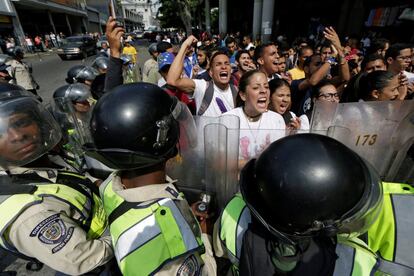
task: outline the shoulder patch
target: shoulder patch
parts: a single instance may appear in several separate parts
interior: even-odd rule
[[[190,255],[192,256],[187,257],[177,271],[177,272],[176,276],[195,276],[200,275],[201,269],[200,270],[200,265],[197,259],[194,255]]]
[[[170,193],[170,194],[176,198],[179,196],[179,193],[175,190],[170,187],[166,187],[165,190]]]
[[[60,218],[60,214],[55,214],[40,222],[32,231],[30,234],[30,237],[37,237],[43,243],[49,245],[58,245],[51,250],[53,254],[61,250],[67,243],[73,235],[74,227],[70,227],[68,230],[63,220]]]

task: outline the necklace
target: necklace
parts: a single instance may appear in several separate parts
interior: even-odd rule
[[[255,144],[257,144],[257,139],[259,135],[261,122],[262,117],[261,116],[262,114],[258,115],[260,116],[250,117],[254,119],[256,118],[260,118],[258,120],[254,121],[250,120],[248,115],[245,113],[244,113],[247,120],[247,124],[251,135],[253,137],[254,143]],[[250,122],[255,122],[258,121],[258,125],[257,128],[252,128],[252,125],[251,127]]]
[[[249,123],[250,122],[255,122],[261,119],[261,117],[262,113],[257,114],[259,115],[252,116],[248,115],[245,110],[243,105],[242,109],[245,116]]]

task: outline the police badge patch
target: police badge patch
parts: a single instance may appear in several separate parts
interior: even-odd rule
[[[73,235],[74,227],[67,228],[63,221],[60,217],[60,214],[54,214],[41,222],[34,228],[30,234],[30,237],[37,237],[41,242],[46,244],[51,245],[57,244],[58,245],[51,250],[53,254],[61,250],[67,243]]]
[[[190,256],[184,260],[183,264],[181,265],[177,271],[177,276],[195,276],[200,275],[200,266],[197,259],[194,255],[192,255]]]

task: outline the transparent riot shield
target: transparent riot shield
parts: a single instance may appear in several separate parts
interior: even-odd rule
[[[370,102],[348,103],[337,104],[321,102],[317,102],[312,115],[311,126],[311,132],[327,130],[327,135],[332,137],[343,143],[355,151],[371,163],[377,170],[380,174],[383,180],[390,181],[407,181],[412,183],[413,175],[413,171],[412,166],[407,166],[406,162],[412,162],[412,158],[407,153],[413,144],[414,136],[414,101],[383,101],[379,102]]]
[[[61,156],[64,160],[79,172],[83,173],[87,171],[94,177],[101,179],[106,179],[107,177],[113,170],[109,168],[100,162],[90,157],[86,156],[83,147],[84,144],[92,141],[86,140],[90,138],[89,131],[89,122],[93,107],[87,112],[77,112],[74,107],[72,102],[66,98],[55,98],[52,104],[52,108],[55,119],[57,120],[61,128],[63,135],[63,140]]]
[[[238,138],[239,118],[235,116],[225,116],[221,117],[195,117],[197,129],[197,142],[195,147],[180,143],[180,153],[174,158],[169,160],[167,164],[167,174],[172,178],[178,180],[176,184],[181,191],[185,193],[187,200],[191,203],[202,200],[207,196],[214,207],[222,207],[224,200],[234,195],[234,191],[237,191],[237,174]]]
[[[86,136],[82,134],[84,130],[85,132],[86,116],[84,118],[77,116],[73,106],[72,102],[65,98],[56,98],[51,105],[52,113],[61,128],[63,141],[62,140],[61,154],[60,154],[65,161],[79,172],[83,172],[85,164],[84,153],[82,149],[82,145],[85,141],[82,139]]]

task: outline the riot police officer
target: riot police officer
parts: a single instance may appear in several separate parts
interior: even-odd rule
[[[25,62],[23,62],[24,54],[24,50],[20,47],[14,47],[8,49],[8,54],[13,58],[5,64],[10,65],[7,69],[9,74],[12,78],[10,82],[13,84],[19,85],[31,92],[38,97],[38,100],[42,100],[37,93],[37,89],[39,89],[39,85],[35,80],[32,74],[32,66]]]
[[[0,84],[0,119],[1,123],[0,148],[0,180],[0,246],[9,251],[37,262],[41,262],[58,271],[67,274],[81,274],[92,271],[108,262],[113,256],[110,237],[104,233],[107,226],[107,219],[96,186],[85,177],[74,172],[61,170],[49,160],[47,154],[61,140],[61,133],[58,125],[51,115],[34,96],[20,87],[9,84]]]
[[[62,158],[78,172],[84,172],[85,166],[85,162],[82,149],[81,148],[82,143],[80,139],[82,136],[78,132],[84,130],[87,126],[91,108],[95,101],[92,96],[88,86],[82,83],[76,83],[60,87],[54,92],[53,97],[55,105],[54,106],[53,115],[60,126],[62,131],[63,141],[60,154]]]
[[[83,83],[89,86],[91,86],[91,85],[93,81],[99,73],[96,69],[90,66],[80,65],[76,65],[69,69],[67,73],[66,83],[71,84],[79,82],[77,83]]]
[[[91,139],[93,143],[85,146],[87,154],[116,170],[99,188],[104,202],[104,207],[109,217],[110,229],[115,248],[115,255],[123,275],[197,275],[202,271],[210,275],[215,275],[215,263],[208,240],[202,232],[185,198],[176,188],[173,181],[166,175],[165,168],[167,161],[177,155],[177,145],[180,137],[180,122],[186,131],[181,132],[182,137],[194,132],[195,126],[189,110],[174,97],[171,97],[158,87],[148,83],[133,83],[119,86],[103,96],[97,103],[92,114],[90,124]],[[204,261],[199,257],[206,250]]]
[[[300,134],[283,138],[271,144],[258,159],[254,159],[248,162],[241,172],[240,185],[241,194],[236,195],[226,206],[216,225],[215,247],[217,256],[224,256],[231,260],[234,274],[248,275],[370,275],[378,270],[385,272],[394,272],[401,267],[394,263],[385,268],[377,255],[361,240],[356,237],[367,231],[381,211],[383,196],[382,186],[378,175],[372,167],[355,153],[339,142],[329,137],[313,134]]]

